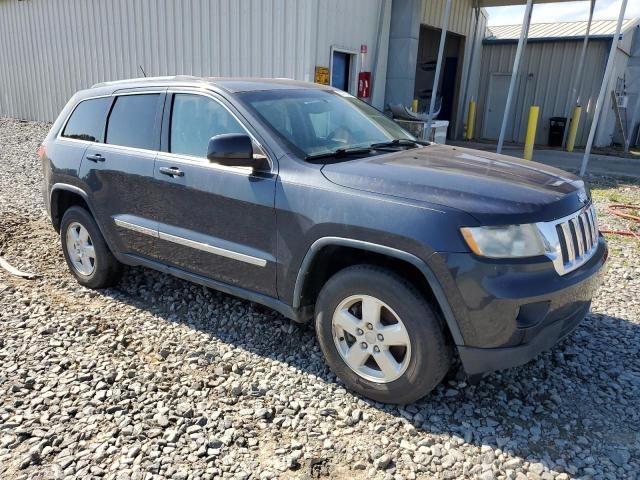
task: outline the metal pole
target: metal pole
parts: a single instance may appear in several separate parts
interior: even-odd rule
[[[578,67],[575,73],[573,84],[568,96],[565,111],[565,117],[568,119],[571,115],[571,109],[581,102],[579,96],[582,84],[582,72],[588,44],[594,11],[595,5],[595,0],[591,0],[589,17],[586,31],[579,60]],[[569,129],[565,126],[562,144],[562,148],[565,148]]]
[[[437,61],[432,91],[429,108],[428,122],[426,128],[427,135],[429,134],[432,121],[433,112],[435,107],[435,101],[437,94],[437,89],[439,84],[439,80],[443,57],[447,31],[451,8],[452,0],[446,0],[445,10],[442,22],[442,28]]]
[[[527,0],[527,2],[524,17],[524,21],[519,40],[514,61],[513,70],[508,93],[497,149],[497,153],[501,153],[502,151],[511,104],[517,81],[517,77],[519,72],[519,66],[522,54],[528,33],[532,14],[533,0]]]
[[[469,102],[467,98],[474,60],[475,49],[477,41],[477,32],[478,30],[480,13],[479,0],[475,0],[474,5],[475,21],[473,33],[471,39],[472,42],[470,55],[469,60],[469,65],[466,78],[466,81],[464,85],[463,95],[460,98],[463,103],[465,110],[463,113],[463,118],[468,118],[468,108]],[[465,134],[465,139],[467,136]],[[468,131],[468,125],[467,128]]]
[[[606,66],[603,80],[597,101],[595,110],[584,155],[580,172],[580,176],[584,176],[586,171],[598,124],[600,115],[610,81],[611,75],[613,71],[619,38],[622,25],[627,4],[627,0],[622,0],[620,11],[615,34],[612,40],[609,56]]]

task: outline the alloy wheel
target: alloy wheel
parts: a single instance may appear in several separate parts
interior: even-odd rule
[[[335,345],[340,355],[349,368],[363,378],[378,383],[389,383],[399,378],[405,371],[408,366],[411,355],[411,345],[409,335],[405,326],[399,316],[386,304],[377,298],[369,295],[353,295],[340,302],[333,315],[332,322],[332,331]]]
[[[88,231],[84,226],[77,222],[72,222],[68,227],[66,233],[66,247],[69,258],[74,269],[80,274],[85,276],[89,276],[94,272],[96,265],[96,255],[93,243]]]

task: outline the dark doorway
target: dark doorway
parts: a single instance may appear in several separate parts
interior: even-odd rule
[[[335,87],[348,92],[350,85],[351,57],[352,55],[348,53],[339,51],[333,51],[332,55],[331,78],[331,85]]]
[[[442,98],[442,107],[438,119],[453,121],[453,103],[456,92],[456,83],[458,58],[454,57],[447,57],[444,61],[442,80],[440,91]]]
[[[439,84],[436,93],[435,111],[439,113],[436,120],[446,120],[450,122],[448,133],[448,138],[455,138],[459,90],[461,82],[459,65],[462,65],[465,40],[464,36],[448,32],[446,38]],[[415,92],[414,97],[418,99],[418,111],[423,112],[428,112],[432,91],[441,33],[442,30],[422,25],[420,32],[415,82],[414,88]]]

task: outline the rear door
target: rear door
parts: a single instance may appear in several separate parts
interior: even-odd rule
[[[154,191],[151,187],[153,182],[154,162],[160,146],[160,127],[165,93],[161,91],[147,91],[114,95],[107,119],[104,143],[92,144],[85,152],[81,168],[81,176],[90,190],[98,219],[111,243],[119,253],[133,254],[157,259],[157,223],[155,219],[160,198],[153,197]]]
[[[158,224],[159,238],[158,242],[159,254],[172,266],[216,280],[275,297],[276,293],[275,255],[276,231],[274,203],[276,176],[275,164],[269,171],[256,172],[249,168],[223,166],[207,161],[206,154],[209,139],[215,135],[227,133],[248,133],[254,138],[254,152],[264,153],[248,127],[229,103],[212,93],[186,90],[168,90],[165,103],[162,138],[162,149],[157,158],[154,176],[163,198]]]

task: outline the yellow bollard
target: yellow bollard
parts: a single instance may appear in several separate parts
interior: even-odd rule
[[[573,113],[570,124],[567,138],[566,149],[568,152],[572,152],[574,150],[576,137],[580,119],[581,118],[582,108],[581,106],[576,106]]]
[[[524,159],[531,160],[533,155],[533,150],[535,139],[538,120],[539,112],[539,106],[532,106],[530,107],[526,137],[524,151]]]
[[[418,111],[418,99],[413,98],[411,106],[411,111],[415,113]]]
[[[475,122],[476,108],[476,103],[474,100],[470,100],[469,105],[466,131],[465,138],[470,141],[473,137],[474,126]]]

